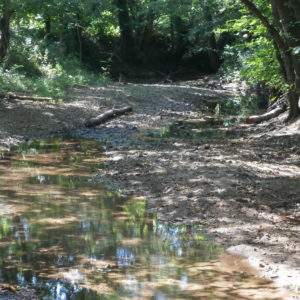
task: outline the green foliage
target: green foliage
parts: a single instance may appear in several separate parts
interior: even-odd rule
[[[17,69],[20,74],[32,77],[41,76],[49,76],[49,69],[55,70],[57,64],[62,65],[66,57],[77,57],[80,62],[81,66],[87,65],[97,72],[114,72],[113,68],[122,69],[124,61],[120,52],[120,26],[118,16],[117,1],[73,0],[56,1],[52,0],[47,1],[27,0],[23,1],[13,0],[7,0],[13,12],[11,20],[11,38],[9,56],[4,66],[5,69]],[[219,0],[207,1],[154,0],[134,1],[125,1],[128,10],[131,33],[133,37],[132,52],[135,58],[131,60],[145,68],[150,68],[168,72],[177,68],[187,60],[201,55],[190,63],[190,67],[201,68],[202,73],[207,68],[207,51],[211,50],[208,44],[208,40],[211,36],[229,17],[233,10],[232,8],[226,9],[224,2]],[[69,69],[74,67],[63,68],[66,74],[61,74],[56,81],[63,82],[74,82],[74,77],[70,78]],[[42,78],[39,86],[54,88],[53,75],[46,84]],[[218,52],[220,47],[212,50]]]
[[[2,239],[8,235],[11,229],[11,224],[10,220],[9,220],[6,218],[1,217],[0,220],[0,239]]]
[[[81,61],[79,48],[77,36],[79,28],[87,27],[92,18],[94,22],[97,20],[96,15],[104,6],[101,4],[95,6],[95,2],[91,0],[84,3],[81,1],[52,1],[42,2],[34,0],[19,1],[15,0],[10,0],[3,4],[13,11],[10,26],[11,37],[9,54],[0,67],[0,89],[5,92],[10,91],[60,98],[64,97],[68,86],[76,84],[101,84],[106,79],[102,72],[91,72],[88,67]],[[49,28],[50,32],[47,32],[45,23],[49,21]],[[73,48],[71,52],[69,48]]]
[[[93,85],[105,83],[106,79],[104,75],[90,71],[83,65],[79,61],[75,55],[65,55],[66,51],[65,46],[61,43],[49,43],[43,39],[38,39],[39,26],[39,22],[31,22],[33,29],[28,29],[25,25],[14,27],[13,37],[12,37],[10,54],[0,69],[0,89],[4,91],[11,91],[29,93],[34,95],[49,96],[56,98],[63,98],[66,92],[66,88],[75,84],[89,84]]]
[[[219,74],[233,78],[240,76],[250,83],[264,82],[267,87],[282,91],[287,90],[285,85],[272,41],[264,26],[237,1],[229,0],[200,1],[196,0],[148,0],[138,1],[124,0],[128,11],[130,34],[132,34],[132,62],[126,62],[121,54],[120,46],[122,29],[118,17],[119,9],[116,1],[74,0],[51,0],[47,1],[29,0],[7,0],[0,4],[0,14],[3,7],[8,5],[12,12],[10,51],[1,68],[0,88],[5,91],[16,91],[60,98],[64,97],[67,86],[78,84],[101,84],[107,74],[113,74],[116,78],[137,73],[143,68],[169,74],[181,68],[190,72],[195,70],[201,73],[211,71],[209,58],[212,52],[224,61]],[[254,4],[272,21],[272,15],[269,1],[253,0]],[[238,110],[235,104],[231,103],[225,110]],[[300,48],[297,46],[292,48],[295,54],[300,54]],[[211,38],[216,39],[211,44]]]
[[[230,116],[238,115],[243,116],[251,115],[259,110],[259,105],[262,100],[257,97],[253,96],[240,96],[230,100],[218,103],[216,107],[215,112],[217,115]]]
[[[220,32],[225,31],[231,31],[235,36],[235,44],[227,47],[223,54],[225,63],[220,71],[221,75],[227,75],[230,73],[242,78],[250,84],[255,84],[261,82],[265,83],[268,88],[272,88],[283,91],[287,89],[280,67],[277,57],[277,53],[272,40],[269,35],[266,29],[256,17],[250,14],[244,9],[244,8],[240,8],[240,17],[229,20],[224,28],[220,29]],[[260,8],[263,13],[271,19],[272,16],[270,7],[266,1],[257,1],[256,5]]]
[[[216,105],[215,112],[218,115],[238,115],[240,114],[242,110],[241,99],[239,98],[234,98],[236,99],[221,102]]]
[[[53,99],[63,98],[66,94],[66,87],[78,84],[100,85],[105,83],[108,80],[102,75],[96,74],[84,69],[78,62],[76,59],[71,57],[66,60],[64,64],[56,64],[55,66],[49,65],[43,65],[43,75],[27,76],[24,73],[24,66],[15,65],[9,69],[0,68],[0,89],[7,92],[12,91],[33,94],[31,95],[48,96],[55,98]]]

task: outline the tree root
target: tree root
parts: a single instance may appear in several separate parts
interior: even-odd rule
[[[262,122],[265,121],[269,120],[275,117],[276,117],[282,113],[286,111],[286,107],[284,106],[280,106],[266,113],[261,115],[257,115],[251,116],[247,118],[246,119],[246,123],[249,124],[257,124]]]

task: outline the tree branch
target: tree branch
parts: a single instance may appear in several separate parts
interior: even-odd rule
[[[248,9],[251,12],[257,17],[266,28],[269,33],[273,38],[277,44],[279,49],[284,51],[288,51],[289,48],[288,47],[278,31],[269,21],[267,17],[262,14],[262,13],[256,6],[252,1],[248,0],[240,0]]]
[[[127,112],[131,112],[133,110],[132,107],[123,107],[125,108],[118,109],[114,109],[104,112],[106,113],[101,114],[96,117],[89,120],[84,123],[85,126],[88,127],[94,127],[98,125],[102,124],[115,117],[126,114]]]
[[[38,97],[28,96],[24,95],[24,96],[14,94],[10,92],[6,94],[0,93],[0,99],[2,98],[21,100],[25,100],[42,101],[49,101],[53,100],[52,98],[48,97]]]

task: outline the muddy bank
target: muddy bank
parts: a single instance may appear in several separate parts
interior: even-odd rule
[[[76,87],[68,101],[54,104],[38,103],[31,101],[12,101],[1,105],[0,114],[0,137],[2,146],[7,147],[24,140],[40,138],[60,134],[75,134],[100,141],[107,155],[106,168],[93,175],[92,181],[107,184],[110,188],[121,190],[123,194],[143,197],[148,200],[149,211],[157,213],[160,221],[170,223],[205,224],[208,232],[215,241],[234,252],[247,255],[251,263],[260,270],[261,274],[276,281],[278,285],[296,292],[300,292],[300,245],[299,241],[300,189],[300,165],[299,152],[300,136],[299,123],[287,128],[282,125],[280,120],[259,126],[238,126],[231,128],[220,126],[205,129],[189,127],[188,132],[194,132],[192,136],[187,135],[184,126],[171,127],[178,120],[202,118],[201,108],[206,116],[215,107],[211,102],[224,101],[234,96],[234,89],[214,83],[208,84],[200,80],[196,82],[168,85],[152,85],[114,84],[103,87]],[[88,129],[81,126],[85,120],[113,107],[131,105],[135,112],[113,120],[100,128]]]

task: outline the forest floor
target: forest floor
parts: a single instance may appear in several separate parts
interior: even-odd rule
[[[131,84],[115,83],[100,87],[75,86],[66,101],[58,103],[10,100],[5,103],[0,103],[0,147],[7,148],[22,141],[70,133],[101,141],[107,158],[104,169],[95,174],[91,174],[91,180],[107,184],[109,188],[121,190],[123,194],[143,197],[148,200],[149,211],[157,214],[159,221],[175,224],[204,224],[209,236],[231,252],[246,255],[249,259],[250,264],[256,267],[262,275],[275,281],[279,285],[300,294],[300,121],[285,127],[282,116],[272,121],[257,126],[240,124],[229,127],[217,122],[218,126],[208,117],[208,113],[214,102],[222,102],[236,96],[236,87],[203,78],[196,81],[168,84]],[[87,129],[82,126],[84,121],[114,107],[121,107],[127,105],[133,106],[133,113],[119,117],[95,129]],[[199,125],[211,122],[212,126],[202,129]]]

